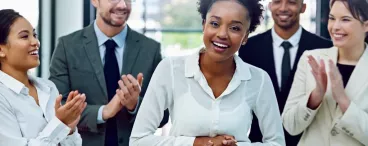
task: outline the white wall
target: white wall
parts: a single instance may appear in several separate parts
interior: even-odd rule
[[[56,38],[58,38],[61,36],[63,36],[80,29],[83,27],[83,0],[55,0],[56,2]]]
[[[54,16],[52,16],[51,9],[51,0],[42,0],[43,4],[42,11],[42,38],[41,42],[42,52],[42,59],[41,57],[42,68],[41,73],[43,78],[49,78],[49,67],[50,63],[52,46],[51,45],[53,39],[51,35],[52,29],[55,29],[55,46],[56,48],[57,39],[62,36],[66,35],[82,28],[83,28],[83,0],[55,0],[56,4],[55,5],[56,8]],[[51,17],[55,17],[55,28],[51,28]]]

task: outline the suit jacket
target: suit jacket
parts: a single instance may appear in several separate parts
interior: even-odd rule
[[[105,133],[105,124],[97,124],[97,116],[99,108],[108,103],[108,99],[104,73],[97,41],[93,24],[83,29],[62,37],[59,40],[51,61],[50,72],[50,80],[54,82],[65,100],[70,91],[77,90],[81,93],[86,93],[86,98],[87,106],[82,115],[78,128],[83,140],[83,145],[88,146],[100,146],[104,145]],[[139,101],[140,104],[145,93],[152,75],[156,67],[161,60],[160,44],[159,43],[140,34],[128,27],[128,31],[126,41],[126,45],[123,56],[123,63],[122,74],[131,74],[135,77],[140,72],[144,74],[144,79],[140,96]],[[120,146],[129,146],[129,139],[135,117],[136,116],[131,114],[124,108],[116,115],[118,132],[118,140]],[[162,123],[166,123],[168,119],[168,112]]]
[[[334,99],[332,94],[330,81],[328,80],[326,93],[322,102],[316,110],[312,110],[307,107],[308,100],[312,91],[315,89],[316,85],[315,79],[311,72],[311,68],[308,62],[307,55],[312,55],[313,57],[322,59],[327,63],[328,59],[332,60],[336,63],[338,56],[338,48],[332,47],[334,48],[309,51],[304,53],[300,61],[291,90],[282,115],[285,129],[293,135],[303,132],[303,134],[298,146],[359,146],[368,145],[368,46],[355,68],[345,88],[345,92],[351,101],[350,105],[345,113],[342,112]],[[329,71],[327,64],[326,66],[327,72]]]
[[[246,62],[253,65],[258,67],[266,71],[270,75],[274,88],[277,98],[281,114],[289,93],[296,69],[299,59],[304,51],[319,48],[327,48],[332,47],[332,42],[309,32],[302,28],[302,34],[300,40],[298,49],[293,68],[291,72],[286,86],[280,91],[277,79],[273,51],[273,42],[271,33],[271,29],[265,32],[252,37],[247,41],[246,45],[242,46],[239,51],[239,56]],[[258,119],[254,116],[249,137],[252,142],[262,142],[262,133],[259,127]],[[285,131],[285,138],[287,146],[295,146],[299,140],[299,137],[292,137]]]

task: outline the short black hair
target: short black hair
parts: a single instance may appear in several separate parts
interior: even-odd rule
[[[368,21],[368,9],[367,11],[368,5],[368,1],[366,0],[332,0],[330,3],[330,7],[332,7],[336,1],[339,1],[344,2],[345,5],[351,13],[355,19],[356,19],[364,23],[364,22]],[[368,43],[368,33],[366,33],[366,35],[365,42]]]
[[[24,17],[17,12],[11,9],[2,9],[4,10],[0,10],[0,44],[2,45],[7,44],[8,35],[9,35],[11,28],[11,27],[16,20],[17,18]]]
[[[261,22],[261,18],[263,18],[262,14],[264,10],[262,3],[261,5],[260,2],[262,0],[237,0],[238,2],[244,6],[247,10],[249,14],[249,16],[244,16],[250,19],[250,23],[249,31],[250,33],[254,31],[260,23]],[[197,2],[198,6],[198,12],[201,14],[202,20],[205,20],[208,12],[211,8],[214,3],[222,0],[200,0]]]

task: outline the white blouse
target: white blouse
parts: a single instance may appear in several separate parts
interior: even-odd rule
[[[37,105],[33,97],[29,96],[29,89],[23,84],[17,80],[0,70],[0,146],[55,146],[59,144],[62,146],[82,146],[82,139],[76,130],[72,135],[68,136],[71,129],[60,121],[55,115],[55,111],[54,107],[56,99],[59,93],[55,85],[50,81],[35,77],[29,76],[30,80],[34,83],[37,91],[40,106]]]
[[[186,57],[166,58],[160,63],[154,73],[137,116],[131,135],[130,142],[130,146],[192,146],[196,137],[203,136],[214,137],[218,135],[233,135],[238,142],[238,146],[252,146],[256,145],[269,146],[285,146],[284,135],[278,106],[271,80],[266,72],[256,67],[250,65],[242,61],[239,57],[235,55],[236,71],[226,90],[217,98],[214,97],[213,93],[199,67],[199,53]],[[247,133],[250,128],[252,119],[252,111],[254,111],[258,118],[260,123],[260,127],[264,137],[262,143],[251,143]],[[169,136],[156,136],[154,133],[159,125],[165,109],[169,109],[172,125]]]

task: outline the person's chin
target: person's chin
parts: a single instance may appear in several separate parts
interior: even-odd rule
[[[221,62],[227,59],[228,57],[227,53],[226,52],[222,53],[216,52],[215,50],[212,50],[208,51],[210,58],[212,58],[213,61],[217,62]]]
[[[124,20],[113,20],[111,23],[113,26],[118,27],[124,26],[126,22],[125,18]]]
[[[24,67],[24,68],[28,70],[30,69],[37,68],[40,64],[40,62],[31,62]]]
[[[344,42],[342,41],[339,41],[333,40],[333,45],[338,48],[344,48],[348,45]]]
[[[280,19],[277,23],[278,26],[283,29],[289,29],[294,25],[289,21],[280,21]]]

